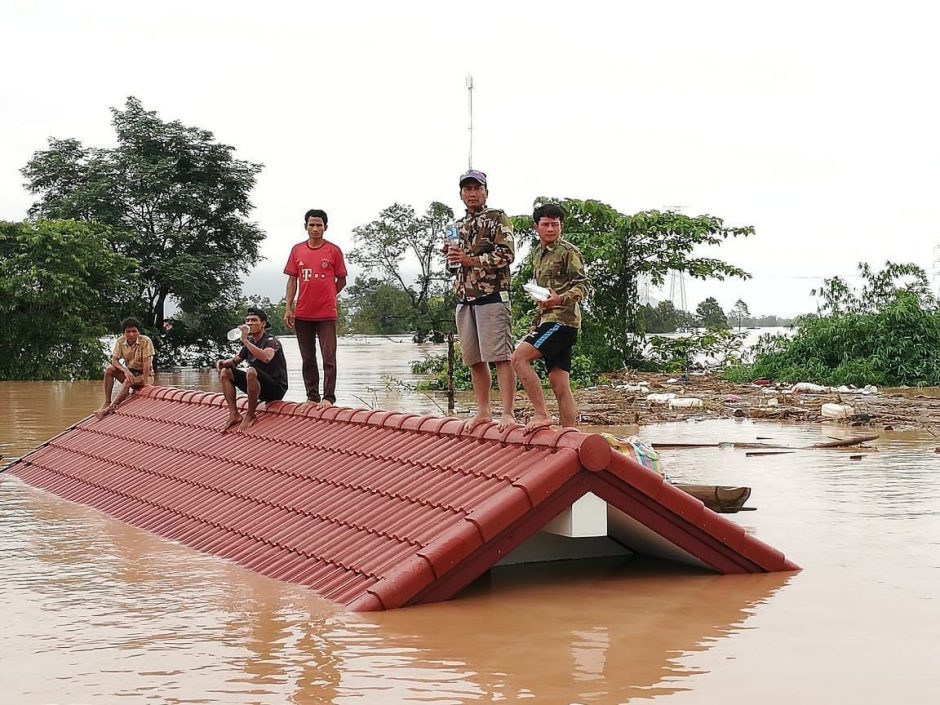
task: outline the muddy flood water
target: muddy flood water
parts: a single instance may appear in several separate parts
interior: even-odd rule
[[[496,569],[449,603],[358,615],[345,612],[303,588],[277,582],[163,539],[0,474],[0,704],[286,703],[624,703],[631,702],[787,705],[807,703],[910,704],[940,703],[940,456],[938,439],[925,432],[884,432],[873,452],[819,450],[753,457],[733,447],[663,451],[667,473],[680,482],[752,486],[755,511],[728,516],[802,566],[798,573],[725,577],[651,560],[559,563]],[[87,415],[100,404],[100,382],[0,383],[0,454],[15,458]],[[354,339],[341,341],[338,403],[438,414],[441,400],[401,390],[381,376],[410,381],[409,361],[420,355],[413,345],[386,339]],[[640,436],[654,443],[772,440],[799,447],[847,434],[839,428],[721,420],[641,427]],[[211,373],[161,373],[159,384],[218,389]],[[293,378],[288,399],[303,399],[295,346],[286,338]]]

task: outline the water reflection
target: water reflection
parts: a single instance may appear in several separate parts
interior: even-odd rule
[[[0,651],[18,664],[0,671],[0,689],[25,695],[19,702],[110,702],[110,696],[134,703],[155,695],[163,702],[247,703],[310,702],[415,703],[534,698],[541,702],[618,702],[640,694],[672,691],[681,685],[657,686],[663,679],[690,673],[673,660],[678,655],[697,651],[740,628],[752,610],[788,580],[788,575],[720,577],[662,563],[609,561],[498,569],[452,602],[360,616],[346,614],[301,588],[264,579],[213,557],[205,556],[33,489],[12,478],[1,479],[0,490],[5,510],[0,517],[0,543],[5,577],[0,593],[7,610]],[[27,643],[30,657],[17,656]]]
[[[460,674],[489,700],[513,701],[535,697],[541,702],[618,702],[681,690],[681,683],[665,686],[663,681],[690,673],[674,660],[677,656],[705,649],[714,641],[740,629],[752,610],[792,578],[792,574],[733,576],[729,579],[654,561],[601,561],[500,568],[455,601],[368,616],[382,626],[385,644],[398,644],[397,661],[409,646],[415,653],[403,663],[385,663],[381,679],[391,678],[417,701],[413,672],[416,663],[424,665],[423,671],[442,669],[452,678]],[[348,671],[350,686],[358,693],[381,687],[380,676],[369,667],[369,651],[351,645],[346,660],[351,668],[364,659],[364,667]]]

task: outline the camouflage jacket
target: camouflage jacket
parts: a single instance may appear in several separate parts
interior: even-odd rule
[[[474,266],[462,266],[456,273],[455,291],[458,302],[466,302],[498,292],[506,292],[507,302],[510,285],[510,274],[509,267],[515,258],[512,224],[502,210],[486,208],[476,213],[468,213],[458,222],[461,249],[475,260]]]
[[[581,314],[579,302],[587,298],[589,283],[582,255],[576,246],[565,240],[560,239],[547,247],[536,246],[532,255],[534,280],[541,286],[552,289],[562,297],[562,305],[541,312],[536,323],[553,322],[580,329],[581,321]]]

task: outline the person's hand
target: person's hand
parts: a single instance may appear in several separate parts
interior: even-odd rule
[[[239,326],[241,333],[241,342],[246,343],[248,339],[248,335],[250,331],[249,326],[243,324]]]
[[[561,296],[552,289],[549,289],[550,293],[549,297],[543,301],[538,302],[539,309],[543,311],[554,308],[560,307],[563,303]]]
[[[446,253],[448,264],[452,266],[458,265],[463,266],[472,266],[472,259],[462,250],[458,246],[450,245]]]
[[[220,370],[231,366],[231,362],[232,361],[228,360],[221,359],[216,362],[216,370]]]
[[[293,330],[294,328],[294,319],[295,321],[294,312],[289,308],[285,310],[283,319],[285,324],[287,328]]]

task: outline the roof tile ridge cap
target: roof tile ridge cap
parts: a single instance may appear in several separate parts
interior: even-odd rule
[[[325,408],[318,407],[321,411],[317,418],[330,422],[334,422],[338,420],[337,418],[341,412],[346,408],[344,407],[339,407],[335,405],[331,405]],[[345,420],[340,420],[338,421],[342,422]]]
[[[607,468],[613,452],[608,442],[600,433],[586,433],[574,428],[564,428],[558,431],[552,431],[553,435],[536,441],[535,436],[547,429],[540,429],[536,431],[525,445],[529,447],[538,446],[548,447],[553,453],[560,448],[572,448],[577,452],[581,463],[584,468],[593,472],[598,472]]]
[[[161,385],[146,385],[135,393],[137,396],[148,397],[155,397],[156,394],[162,390],[168,388]]]

